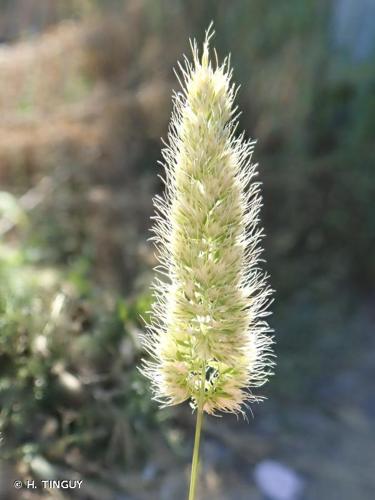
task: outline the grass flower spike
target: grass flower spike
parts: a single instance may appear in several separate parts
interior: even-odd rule
[[[236,108],[233,103],[237,89],[231,82],[231,71],[228,57],[219,65],[215,51],[215,63],[211,62],[209,43],[212,34],[208,29],[201,57],[196,42],[192,42],[193,62],[185,58],[185,65],[179,65],[182,90],[174,95],[174,105],[168,137],[168,144],[163,151],[165,174],[165,194],[154,199],[156,209],[154,237],[158,250],[160,265],[157,269],[161,275],[155,279],[153,310],[144,343],[152,359],[144,360],[142,371],[151,381],[156,399],[164,405],[174,405],[189,399],[197,412],[198,445],[203,412],[214,414],[221,412],[243,413],[246,403],[263,399],[251,391],[266,382],[273,365],[272,358],[270,329],[264,318],[270,301],[271,291],[267,284],[267,277],[259,268],[261,229],[259,225],[259,213],[261,205],[260,184],[254,181],[257,166],[251,163],[254,142],[245,140],[243,134],[236,136]]]

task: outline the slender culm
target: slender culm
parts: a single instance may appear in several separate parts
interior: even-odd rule
[[[216,54],[212,63],[209,45],[212,32],[209,28],[200,57],[196,42],[192,43],[193,63],[186,58],[178,73],[182,90],[174,95],[174,105],[166,147],[163,151],[165,175],[165,195],[155,197],[154,238],[158,250],[159,272],[154,282],[154,301],[144,345],[151,357],[143,361],[142,371],[151,381],[156,400],[166,406],[189,400],[197,410],[199,433],[203,411],[214,415],[221,412],[244,413],[247,403],[262,400],[251,391],[266,382],[273,368],[272,337],[265,318],[271,298],[268,278],[260,267],[262,230],[258,222],[261,205],[260,183],[255,181],[258,166],[251,163],[254,141],[245,140],[244,134],[237,135],[237,110],[233,103],[237,89],[231,82],[232,73],[228,57],[219,65]],[[191,490],[194,499],[195,483]]]

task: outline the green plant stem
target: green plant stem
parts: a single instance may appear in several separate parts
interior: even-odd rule
[[[197,408],[197,415],[196,424],[193,453],[192,462],[190,484],[189,495],[188,500],[195,500],[196,488],[198,477],[199,461],[199,457],[200,441],[203,418],[203,410],[205,390],[206,372],[206,368],[205,363],[202,368],[202,375],[201,384]]]

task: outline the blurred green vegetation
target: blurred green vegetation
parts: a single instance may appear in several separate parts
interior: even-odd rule
[[[255,160],[261,162],[260,177],[264,185],[265,256],[276,292],[271,323],[277,334],[278,372],[265,391],[273,400],[300,403],[316,398],[325,375],[353,360],[353,355],[362,338],[347,327],[362,302],[373,295],[375,278],[374,162],[375,158],[375,57],[354,64],[347,53],[334,48],[331,40],[332,10],[329,2],[311,0],[199,1],[168,0],[120,1],[107,2],[84,1],[56,2],[57,9],[39,29],[52,28],[41,40],[30,38],[30,52],[23,46],[0,62],[4,83],[0,85],[0,102],[5,111],[0,123],[0,176],[3,192],[0,196],[0,350],[0,423],[7,455],[23,459],[40,453],[52,462],[77,453],[81,462],[96,451],[99,463],[125,462],[130,465],[146,454],[149,434],[161,424],[146,383],[135,369],[140,353],[139,336],[150,301],[149,285],[155,260],[146,242],[152,195],[162,188],[155,165],[160,158],[160,135],[165,137],[170,110],[170,93],[176,86],[171,69],[182,52],[188,52],[188,36],[200,39],[212,19],[216,30],[215,43],[221,56],[231,51],[235,81],[241,84],[238,104],[242,111],[241,126],[258,139]],[[51,185],[32,208],[24,195],[38,186],[47,175]],[[14,41],[27,31],[28,24],[8,38]],[[76,23],[63,23],[53,32],[52,24],[69,19]],[[10,3],[2,1],[0,9],[10,8]],[[58,47],[50,56],[48,46]]]
[[[18,236],[0,244],[0,398],[1,402],[0,425],[3,435],[3,457],[25,458],[42,453],[48,459],[52,460],[79,450],[79,458],[83,460],[100,449],[109,463],[114,460],[133,465],[146,450],[150,432],[158,424],[148,388],[135,368],[140,352],[139,337],[140,315],[146,316],[150,298],[142,294],[131,300],[97,286],[91,277],[89,257],[74,254],[71,243],[64,247],[54,240],[49,248],[55,250],[54,255],[43,253],[44,227],[36,229],[31,220],[27,221],[16,199],[5,193],[0,194],[0,204],[3,217],[22,222],[22,227],[17,223],[12,229]],[[58,227],[54,225],[54,230],[49,236],[55,239]],[[70,254],[69,265],[62,265]],[[54,222],[52,213],[48,223]],[[15,218],[14,213],[23,215]]]

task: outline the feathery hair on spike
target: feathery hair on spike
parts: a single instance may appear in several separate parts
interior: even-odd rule
[[[183,65],[179,64],[179,79],[182,89],[174,95],[174,104],[166,146],[163,152],[165,175],[165,191],[163,196],[154,196],[155,213],[153,231],[160,265],[156,269],[159,275],[153,282],[154,298],[148,332],[143,338],[144,345],[151,358],[143,360],[141,371],[150,379],[156,400],[165,406],[177,404],[187,400],[204,412],[215,415],[220,412],[243,413],[248,403],[260,401],[263,397],[252,393],[252,389],[263,385],[272,373],[273,360],[271,331],[265,319],[272,292],[267,283],[269,277],[259,268],[262,236],[259,214],[262,203],[259,182],[254,181],[258,166],[251,162],[255,141],[245,140],[244,134],[236,135],[237,109],[233,103],[238,88],[231,82],[232,73],[228,56],[220,65],[216,56],[212,63],[209,44],[214,32],[210,24],[200,56],[196,41],[191,42],[192,63],[185,56]]]

